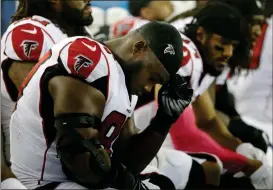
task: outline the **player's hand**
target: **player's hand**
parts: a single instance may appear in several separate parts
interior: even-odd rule
[[[246,142],[251,142],[252,145],[260,149],[266,153],[268,148],[268,146],[270,146],[269,138],[267,134],[263,131],[246,123],[240,118],[236,117],[236,118],[231,119],[228,126],[229,130],[234,136],[239,138],[241,141]]]
[[[269,164],[264,164],[250,176],[251,181],[253,185],[256,189],[273,189],[272,180],[272,170],[273,170],[272,166],[268,165]]]
[[[234,177],[236,177],[249,176],[251,182],[256,189],[272,189],[272,170],[273,170],[272,166],[266,163],[263,164],[261,161],[252,159],[248,159],[246,164],[242,171],[234,175]]]
[[[253,146],[252,144],[248,143],[243,143],[237,147],[236,152],[245,156],[251,159],[258,160],[262,162],[262,163],[266,163],[267,165],[268,161],[268,160],[264,152],[261,150]]]
[[[113,163],[112,166],[113,168],[111,169],[115,170],[115,177],[110,187],[117,189],[124,189],[141,190],[146,190],[148,189],[142,182],[139,177],[135,175],[127,169],[126,168],[125,166],[119,163]]]
[[[158,94],[158,105],[159,103],[158,111],[156,117],[160,117],[164,122],[168,122],[169,124],[173,124],[178,118],[185,109],[190,103],[192,98],[193,93],[193,89],[189,88],[187,83],[182,76],[181,76],[177,74],[171,78],[169,82],[163,85]]]

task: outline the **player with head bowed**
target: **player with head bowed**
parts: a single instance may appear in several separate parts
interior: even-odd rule
[[[32,70],[23,84],[15,110],[11,118],[11,168],[20,181],[28,188],[59,186],[73,181],[87,188],[116,188],[141,189],[145,187],[137,176],[152,160],[161,146],[171,126],[188,105],[192,96],[192,91],[181,76],[176,75],[183,57],[181,50],[182,46],[182,40],[178,31],[170,25],[158,22],[151,22],[128,35],[108,42],[104,45],[85,37],[75,37],[64,40],[53,47]],[[135,130],[132,114],[137,100],[136,96],[150,91],[155,84],[164,85],[159,93],[159,108],[156,116],[147,129],[140,133]]]

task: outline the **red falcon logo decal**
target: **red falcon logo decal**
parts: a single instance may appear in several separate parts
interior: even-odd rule
[[[77,39],[73,42],[72,43],[68,49],[68,54],[67,63],[68,67],[72,73],[78,76],[80,76],[86,79],[92,72],[100,61],[101,57],[103,54],[101,48],[97,42],[93,40],[84,38],[81,38]]]
[[[29,58],[30,56],[31,51],[35,50],[39,45],[39,43],[35,41],[28,40],[24,40],[20,46],[23,46],[23,51],[25,56]]]
[[[44,45],[44,36],[43,32],[41,28],[37,26],[35,26],[29,23],[18,26],[12,30],[11,37],[12,48],[13,48],[15,54],[21,59],[26,61],[29,60],[33,61],[37,61],[40,59],[41,55]]]
[[[82,55],[79,55],[75,57],[76,61],[74,65],[74,69],[78,74],[79,72],[82,67],[87,68],[93,65],[93,62],[89,59],[86,57]]]

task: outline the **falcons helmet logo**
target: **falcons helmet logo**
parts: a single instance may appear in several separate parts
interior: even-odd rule
[[[87,68],[88,68],[88,67],[93,65],[93,62],[89,59],[86,57],[82,55],[79,55],[75,57],[76,61],[74,65],[74,69],[78,74],[79,72],[82,67]]]
[[[169,45],[165,48],[164,53],[165,54],[170,53],[168,54],[175,55],[175,52],[173,46],[171,44],[167,44]]]
[[[23,51],[25,55],[25,56],[29,57],[32,50],[35,50],[39,45],[39,43],[35,41],[28,40],[24,40],[21,45],[22,47],[23,45]]]

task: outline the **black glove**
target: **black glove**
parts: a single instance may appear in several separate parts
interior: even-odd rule
[[[266,153],[269,145],[269,138],[267,134],[263,131],[247,124],[241,119],[239,117],[238,119],[234,119],[230,120],[230,122],[228,126],[229,131],[236,137],[243,141],[244,142],[248,142],[250,143],[257,148],[261,149],[262,150]]]
[[[110,186],[111,187],[117,189],[123,189],[140,190],[146,190],[148,189],[142,182],[139,177],[135,175],[127,169],[126,168],[125,166],[119,163],[115,163],[113,162],[112,168],[112,172],[111,177],[113,181],[112,182]]]
[[[154,119],[152,120],[151,125],[152,128],[165,135],[169,130],[172,124],[178,119],[181,114],[190,103],[192,98],[193,93],[193,89],[189,88],[187,83],[182,76],[181,76],[177,74],[171,78],[169,82],[163,85],[158,94],[158,105],[159,105],[157,113]]]

